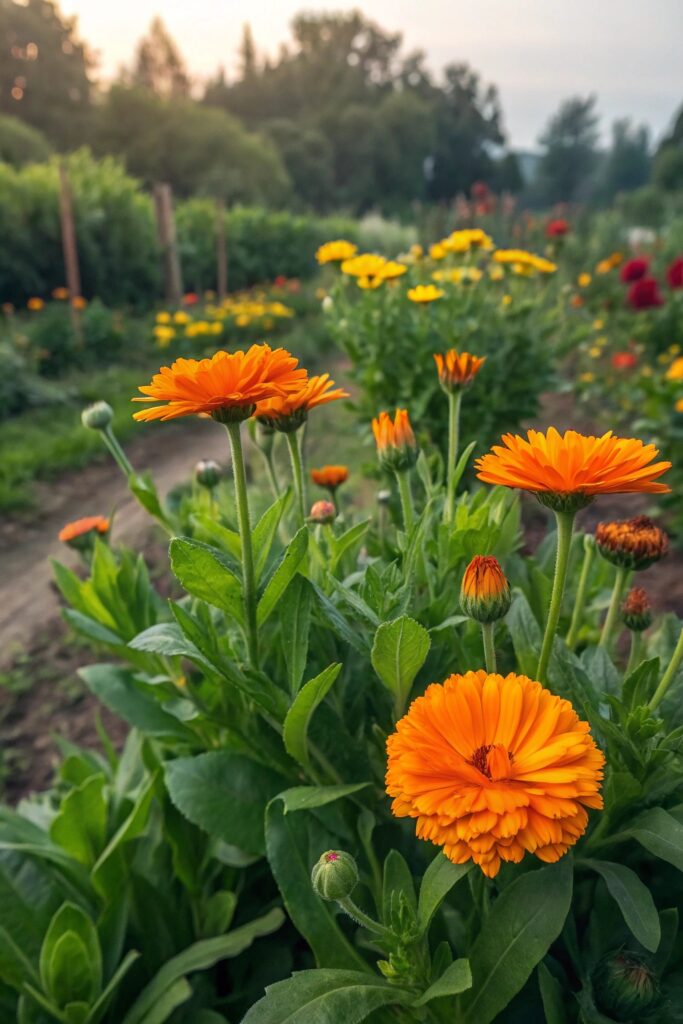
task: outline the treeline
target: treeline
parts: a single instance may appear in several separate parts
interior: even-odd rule
[[[223,69],[205,83],[192,82],[179,47],[156,18],[117,83],[104,92],[95,82],[95,69],[87,46],[79,39],[74,20],[64,17],[50,0],[0,0],[0,114],[0,160],[17,165],[86,144],[98,155],[115,154],[124,160],[127,170],[147,184],[164,178],[180,196],[205,195],[236,202],[283,205],[324,212],[341,208],[357,214],[371,208],[404,215],[416,203],[447,202],[482,180],[495,192],[523,192],[526,201],[538,205],[573,200],[607,202],[618,192],[632,190],[651,180],[669,190],[683,187],[683,114],[656,153],[652,154],[647,129],[624,121],[615,124],[609,151],[600,151],[595,98],[575,97],[563,104],[539,137],[539,154],[520,160],[508,144],[498,92],[465,63],[451,63],[437,76],[428,68],[424,53],[405,51],[401,34],[387,32],[357,12],[300,14],[292,22],[291,39],[272,60],[262,56],[245,26],[236,73],[228,77]]]

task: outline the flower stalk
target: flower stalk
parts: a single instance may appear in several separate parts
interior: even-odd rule
[[[241,545],[246,632],[249,661],[254,668],[258,668],[258,637],[256,611],[256,585],[246,477],[240,427],[238,422],[226,423],[231,448],[239,529]]]
[[[536,678],[543,683],[546,678],[554,640],[560,616],[566,580],[573,529],[576,512],[572,509],[555,511],[557,530],[557,545],[555,569],[551,599],[543,642],[536,673]]]
[[[395,474],[397,481],[401,503],[404,527],[405,531],[408,532],[412,529],[414,522],[414,510],[413,499],[408,470],[397,470]]]
[[[586,534],[584,538],[584,554],[570,626],[566,639],[567,646],[572,650],[575,646],[578,638],[578,634],[582,621],[586,598],[587,588],[595,552],[595,546],[591,535]]]
[[[682,629],[668,666],[648,706],[650,711],[654,711],[661,702],[675,677],[683,661],[683,631]]]
[[[300,431],[285,433],[289,451],[295,490],[299,526],[305,524],[307,507],[302,455],[300,437]]]
[[[612,640],[614,632],[619,620],[622,599],[628,575],[628,570],[622,566],[618,566],[616,572],[615,580],[609,607],[603,626],[601,636],[599,642],[599,646],[609,650]]]
[[[449,423],[447,463],[446,502],[444,508],[444,522],[451,523],[453,519],[454,511],[455,494],[454,477],[457,460],[459,444],[459,432],[462,391],[449,392],[448,396],[449,408]]]
[[[496,655],[494,641],[494,622],[482,622],[481,626],[484,650],[486,671],[490,673],[496,673],[497,669],[496,664]]]

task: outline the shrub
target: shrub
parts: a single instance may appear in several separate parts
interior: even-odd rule
[[[5,162],[15,167],[19,167],[28,163],[39,162],[48,159],[51,149],[49,142],[41,132],[17,118],[5,115],[0,115],[0,162]]]

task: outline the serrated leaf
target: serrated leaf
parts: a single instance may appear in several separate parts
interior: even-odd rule
[[[177,538],[171,541],[169,550],[172,571],[184,588],[192,595],[223,611],[226,615],[242,625],[244,621],[244,612],[241,583],[228,563],[225,555],[218,550],[200,542],[183,538]]]

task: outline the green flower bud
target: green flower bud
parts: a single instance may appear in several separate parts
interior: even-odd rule
[[[213,460],[200,460],[195,467],[195,478],[198,484],[209,489],[216,487],[222,477],[222,470],[219,464]]]
[[[351,895],[359,880],[358,869],[354,858],[346,852],[329,850],[323,854],[312,870],[311,881],[315,893],[321,898],[328,901],[341,900]]]
[[[480,623],[488,623],[496,621],[506,615],[511,605],[511,594],[509,584],[500,565],[494,556],[477,556],[473,558],[465,571],[461,585],[460,602],[463,612]]]
[[[626,950],[608,953],[598,964],[593,974],[593,984],[596,1003],[601,1012],[620,1021],[630,1021],[652,1009],[659,1000],[660,994],[656,976],[647,959],[639,954]]]
[[[102,430],[106,429],[111,424],[113,417],[113,410],[109,404],[104,401],[98,401],[85,408],[82,413],[81,418],[84,426],[91,429]]]

